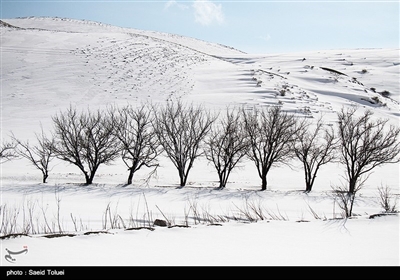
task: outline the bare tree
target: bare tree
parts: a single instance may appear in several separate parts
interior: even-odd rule
[[[19,140],[13,135],[13,139],[18,145],[16,150],[19,155],[25,158],[31,162],[33,166],[40,170],[42,173],[42,182],[45,183],[49,175],[49,166],[51,161],[54,157],[54,139],[49,139],[45,134],[42,127],[41,134],[36,134],[36,139],[38,143],[35,145],[30,145],[29,141],[23,142]]]
[[[280,107],[275,106],[264,109],[259,109],[255,107],[250,111],[242,110],[244,118],[244,127],[250,142],[250,149],[247,156],[255,163],[260,179],[261,177],[262,183],[261,190],[267,190],[267,175],[272,166],[280,164],[287,164],[289,159],[293,156],[293,151],[292,146],[295,139],[294,135],[299,128],[295,116],[282,111]]]
[[[127,184],[132,184],[134,173],[144,166],[151,168],[156,168],[159,166],[157,158],[162,152],[162,149],[152,126],[152,124],[154,117],[150,110],[146,109],[146,107],[139,107],[135,108],[130,105],[128,105],[122,108],[110,108],[109,112],[114,129],[114,133],[121,143],[122,149],[122,160],[128,168],[129,172]]]
[[[17,142],[16,144],[13,140],[9,142],[3,142],[0,146],[0,164],[4,163],[10,160],[18,158],[18,154],[16,150]]]
[[[87,184],[92,184],[96,172],[101,164],[108,164],[118,157],[120,150],[118,140],[115,136],[112,124],[106,114],[100,110],[93,113],[90,111],[78,113],[75,108],[70,107],[67,111],[56,115],[53,119],[55,129],[54,136],[55,141],[54,146],[54,150],[56,157],[75,165],[83,172]]]
[[[316,126],[311,130],[312,123],[308,122],[303,123],[302,129],[297,130],[296,135],[296,141],[294,142],[293,149],[296,156],[302,163],[304,168],[306,188],[305,192],[310,192],[316,179],[318,170],[321,166],[333,161],[335,159],[336,155],[337,142],[333,127],[324,127],[321,117],[317,122]]]
[[[340,160],[346,167],[346,173],[349,186],[348,193],[354,193],[363,175],[368,177],[368,173],[376,167],[386,163],[396,163],[400,161],[399,155],[400,151],[400,144],[398,140],[400,131],[400,128],[388,124],[388,119],[372,119],[373,112],[369,110],[365,111],[359,118],[356,114],[358,108],[354,108],[342,109],[338,114],[338,122],[339,138],[341,146],[341,156]]]
[[[233,110],[227,109],[226,116],[218,122],[217,126],[212,127],[208,137],[207,136],[205,152],[207,159],[212,162],[217,171],[219,178],[219,188],[221,189],[225,187],[227,183],[230,174],[233,169],[247,153],[249,146],[243,126],[243,122],[241,119],[241,115]]]
[[[195,159],[202,155],[200,147],[210,128],[215,119],[201,106],[185,105],[180,101],[175,102],[169,102],[163,107],[153,107],[155,118],[153,125],[158,138],[166,153],[177,169],[179,174],[181,187],[186,185],[187,179]]]

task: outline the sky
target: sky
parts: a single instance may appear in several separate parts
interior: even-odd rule
[[[307,1],[293,0],[289,1],[277,0],[253,1],[139,1],[120,0],[112,1],[44,0],[40,1],[30,0],[1,0],[1,19],[31,16],[47,16],[90,20],[123,27],[172,33],[230,46],[248,53],[279,53],[303,51],[314,51],[334,49],[377,48],[399,48],[400,13],[398,0],[380,1]]]

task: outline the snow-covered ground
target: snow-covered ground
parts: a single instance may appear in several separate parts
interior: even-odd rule
[[[36,234],[1,240],[1,265],[43,266],[88,265],[359,265],[400,265],[399,216],[386,216],[369,219],[370,215],[381,213],[377,187],[388,186],[395,195],[399,195],[399,164],[391,164],[375,169],[356,199],[353,219],[343,220],[331,189],[343,183],[344,167],[334,163],[322,167],[311,193],[304,194],[304,176],[300,164],[293,160],[294,167],[275,167],[268,176],[269,190],[260,193],[260,181],[253,163],[247,159],[233,172],[225,190],[216,190],[219,177],[203,157],[196,161],[185,188],[178,189],[178,173],[167,158],[161,156],[157,174],[147,181],[148,169],[139,170],[132,186],[124,186],[128,174],[121,159],[108,166],[101,166],[91,186],[82,186],[83,177],[76,167],[54,160],[47,184],[41,184],[41,174],[24,160],[15,160],[1,164],[1,218],[20,212],[17,217],[19,229],[33,220]],[[336,112],[344,106],[358,105],[362,108],[373,109],[374,117],[388,118],[391,124],[400,125],[399,49],[322,50],[318,52],[280,54],[249,54],[227,47],[180,36],[116,27],[93,22],[53,18],[2,19],[17,28],[1,26],[1,131],[3,140],[7,140],[11,131],[21,140],[33,139],[41,124],[46,132],[52,128],[51,116],[73,105],[79,108],[103,108],[110,104],[121,105],[164,101],[177,97],[188,102],[200,103],[211,110],[223,110],[228,106],[256,106],[281,105],[283,109],[298,115],[318,118],[322,113],[326,122],[336,122]],[[251,223],[245,216],[251,212],[250,206],[261,207],[264,219]],[[27,254],[15,255],[15,263],[5,260],[6,249],[16,252],[28,248]],[[45,238],[46,231],[60,230],[74,237]],[[153,226],[154,219],[169,220],[175,228]],[[155,229],[125,230],[132,227],[150,227]],[[389,91],[389,97],[382,96],[384,91]]]

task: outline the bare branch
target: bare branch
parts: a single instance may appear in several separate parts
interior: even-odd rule
[[[324,127],[321,116],[318,120],[315,127],[311,131],[312,124],[309,122],[303,122],[302,129],[297,130],[296,134],[296,142],[294,142],[293,149],[296,156],[303,164],[305,176],[306,188],[306,192],[310,192],[317,176],[318,171],[321,166],[333,161],[336,157],[337,142],[334,130],[332,127]]]
[[[255,163],[259,175],[262,180],[262,190],[266,190],[267,186],[267,175],[270,169],[273,165],[288,164],[288,160],[293,156],[292,144],[295,139],[294,135],[300,127],[295,116],[282,111],[280,107],[275,106],[265,109],[259,109],[254,107],[252,111],[246,111],[242,109],[245,130],[250,142],[250,149],[247,156]]]
[[[373,113],[372,111],[367,110],[359,117],[356,116],[357,108],[342,109],[338,114],[339,121],[338,126],[341,148],[341,163],[346,166],[347,176],[349,183],[349,192],[353,193],[357,182],[361,176],[368,173],[378,166],[388,163],[396,163],[400,161],[399,152],[400,154],[400,143],[398,140],[400,132],[400,128],[392,125],[388,125],[388,119],[372,119]]]
[[[90,111],[78,113],[75,108],[70,107],[66,112],[62,112],[52,118],[55,126],[54,139],[55,137],[54,150],[57,158],[68,162],[77,166],[83,173],[87,184],[91,184],[98,168],[102,164],[109,164],[119,155],[120,149],[118,144],[118,140],[115,136],[112,124],[105,113],[99,110],[93,113]]]
[[[169,102],[166,106],[158,108],[153,105],[153,110],[155,118],[153,122],[153,126],[156,134],[167,155],[173,163],[177,169],[179,174],[181,187],[185,186],[190,171],[193,166],[194,160],[203,154],[200,147],[210,128],[215,118],[201,106],[185,105],[180,101],[175,102]]]
[[[394,213],[398,212],[397,209],[397,204],[398,198],[393,194],[388,186],[384,187],[382,186],[378,188],[379,196],[379,201],[381,206],[385,211],[385,213]]]
[[[16,142],[12,140],[11,142],[3,142],[0,147],[0,164],[4,163],[13,159],[17,159],[18,158],[18,154],[16,150],[17,143],[14,143]]]
[[[17,143],[17,148],[16,150],[19,155],[28,160],[29,160],[32,165],[42,172],[42,182],[45,183],[49,175],[50,163],[55,156],[54,151],[54,139],[49,139],[45,134],[41,126],[41,134],[36,134],[36,139],[38,143],[35,145],[30,145],[29,141],[23,142],[17,139],[13,134],[12,139]]]
[[[135,108],[130,105],[128,105],[122,108],[109,108],[109,113],[111,122],[114,129],[114,134],[119,140],[121,144],[122,158],[129,171],[128,184],[131,184],[135,172],[144,166],[151,168],[158,168],[158,162],[157,157],[162,153],[162,149],[152,125],[154,118],[151,111],[144,106]]]
[[[209,135],[206,140],[205,154],[208,160],[212,162],[218,173],[220,183],[219,188],[221,189],[225,187],[231,172],[248,152],[249,148],[249,142],[243,127],[243,121],[241,120],[241,116],[238,111],[228,109],[225,117],[221,119],[219,123],[212,127]]]

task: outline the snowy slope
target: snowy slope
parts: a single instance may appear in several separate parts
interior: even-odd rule
[[[244,54],[233,49],[189,38],[167,34],[115,27],[93,22],[54,18],[24,18],[3,20],[22,29],[3,27],[1,31],[2,41],[2,91],[4,119],[3,130],[9,130],[17,120],[21,122],[31,108],[40,111],[43,119],[69,103],[94,107],[112,103],[139,102],[145,100],[160,101],[178,97],[218,106],[233,104],[259,105],[282,104],[285,109],[300,113],[334,112],[339,105],[359,104],[378,110],[383,114],[398,120],[400,95],[398,82],[399,60],[398,50],[339,50],[310,53],[256,56]],[[320,67],[332,69],[346,75],[324,70]],[[381,96],[384,91],[390,92],[388,97]],[[33,125],[36,120],[29,118]]]
[[[128,174],[121,160],[110,166],[101,166],[91,186],[81,187],[82,174],[73,166],[55,160],[47,184],[40,184],[40,173],[22,159],[1,164],[1,204],[11,209],[32,210],[31,215],[43,230],[44,212],[51,227],[56,225],[59,205],[63,231],[79,234],[72,238],[45,239],[42,235],[2,240],[2,254],[5,247],[16,251],[28,245],[29,254],[18,256],[18,265],[29,265],[399,265],[399,217],[383,217],[371,221],[368,216],[381,211],[377,196],[377,186],[389,186],[397,196],[399,192],[399,164],[394,164],[375,169],[353,210],[359,217],[348,221],[330,220],[341,215],[331,194],[331,187],[343,183],[343,167],[336,164],[324,165],[310,195],[298,191],[304,188],[302,166],[294,164],[294,168],[282,167],[270,170],[268,192],[258,192],[260,181],[252,162],[246,161],[232,173],[226,190],[215,190],[218,179],[211,165],[201,158],[196,162],[187,187],[176,190],[177,172],[167,158],[161,157],[159,171],[149,182],[145,181],[150,170],[140,170],[132,186],[122,187]],[[281,105],[286,110],[301,116],[317,117],[322,113],[327,122],[336,122],[336,112],[344,106],[356,105],[374,110],[376,117],[389,118],[392,124],[400,125],[399,49],[331,50],[285,54],[247,54],[229,47],[176,35],[118,27],[82,20],[31,17],[4,20],[1,30],[1,137],[7,139],[11,131],[22,140],[32,138],[42,125],[45,131],[51,128],[51,116],[72,105],[82,108],[94,108],[131,103],[160,102],[176,98],[203,104],[208,108],[222,110],[228,105],[251,106]],[[246,207],[246,201],[260,203],[270,215],[281,219],[245,224],[231,220],[222,226],[208,226],[191,222],[191,228],[158,228],[154,231],[126,231],[105,226],[110,234],[87,236],[83,232],[103,229],[106,214],[117,214],[128,224],[132,217],[143,222],[150,212],[153,219],[167,217],[182,225],[186,213],[195,203],[202,214],[235,216]],[[120,254],[115,248],[126,248],[137,251],[138,258]],[[63,253],[56,257],[48,251],[53,246]],[[87,249],[77,260],[74,252],[83,247]],[[156,256],[151,252],[164,247]],[[318,214],[318,218],[310,211],[310,207]],[[2,259],[1,265],[11,265]],[[59,197],[62,204],[55,203]],[[302,219],[310,222],[298,223]]]

